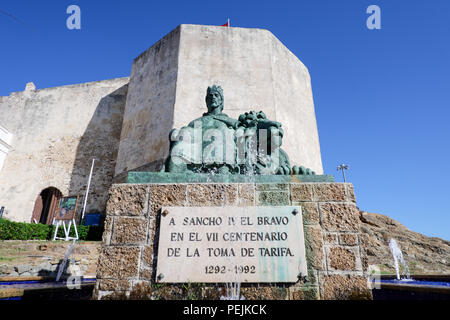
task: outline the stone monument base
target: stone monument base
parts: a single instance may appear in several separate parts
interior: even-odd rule
[[[367,259],[361,245],[359,214],[357,207],[352,184],[319,182],[256,183],[186,183],[116,184],[111,187],[109,196],[103,241],[97,271],[97,281],[94,292],[94,299],[219,299],[227,294],[227,283],[205,284],[194,283],[174,284],[158,283],[156,274],[159,228],[162,207],[202,207],[235,206],[301,206],[308,274],[294,283],[248,284],[243,282],[240,286],[240,295],[246,299],[312,300],[325,299],[371,299],[372,295],[368,285],[367,268]]]

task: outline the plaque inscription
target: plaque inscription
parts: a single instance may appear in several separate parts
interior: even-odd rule
[[[306,276],[307,272],[301,206],[266,207],[163,207],[161,216],[157,266],[157,281],[164,283],[181,283],[190,282],[213,283],[242,282],[260,283],[265,282],[296,282],[300,276]]]

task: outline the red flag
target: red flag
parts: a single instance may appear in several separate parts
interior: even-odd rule
[[[230,27],[230,19],[228,19],[226,24],[221,25],[221,26],[226,27]]]

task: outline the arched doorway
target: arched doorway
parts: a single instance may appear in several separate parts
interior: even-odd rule
[[[49,187],[41,191],[39,195],[36,200],[31,221],[33,223],[52,224],[53,219],[55,212],[58,208],[59,200],[62,196],[62,193],[58,189],[53,187]]]

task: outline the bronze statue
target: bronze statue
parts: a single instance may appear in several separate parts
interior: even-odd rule
[[[284,133],[281,123],[267,119],[266,115],[262,111],[258,112],[252,111],[241,114],[237,120],[231,118],[223,112],[224,106],[224,100],[223,89],[219,86],[213,85],[208,87],[205,99],[208,111],[199,118],[192,121],[184,128],[172,130],[170,136],[171,143],[169,156],[162,171],[185,173],[205,173],[262,175],[316,174],[308,168],[294,166],[291,170],[288,154],[281,147]]]

